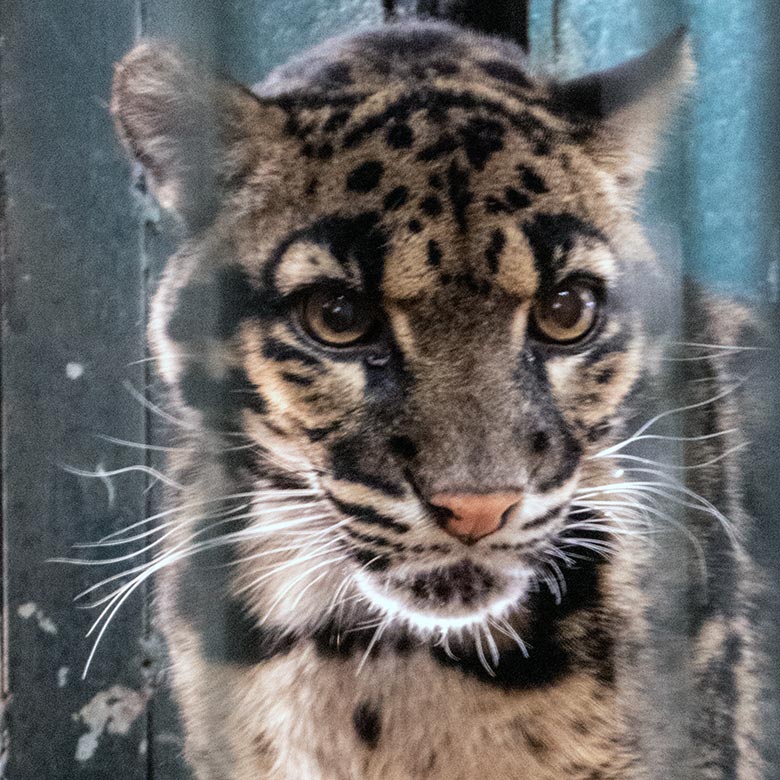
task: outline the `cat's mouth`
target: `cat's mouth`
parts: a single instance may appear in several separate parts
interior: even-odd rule
[[[516,571],[509,575],[489,569],[468,559],[464,559],[452,564],[418,571],[408,576],[389,574],[379,577],[364,572],[356,578],[361,591],[374,608],[423,635],[464,628],[483,623],[490,618],[502,618],[516,610],[528,592],[531,578],[531,571]]]

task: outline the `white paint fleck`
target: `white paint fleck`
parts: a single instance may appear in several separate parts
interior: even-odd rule
[[[140,756],[146,756],[148,752],[148,740],[145,738],[140,741],[138,751]]]
[[[80,736],[76,749],[75,759],[80,762],[85,762],[93,757],[99,745],[100,739],[106,734],[124,736],[128,734],[133,724],[145,711],[148,700],[148,694],[117,685],[98,693],[77,713],[72,716],[74,720],[83,722],[88,731]]]
[[[80,378],[84,373],[84,367],[81,363],[73,362],[68,362],[65,368],[65,372],[67,377],[72,380],[76,380]]]
[[[59,688],[65,688],[67,685],[70,668],[66,666],[62,666],[58,671],[57,676],[57,683]]]
[[[40,629],[46,633],[53,635],[57,634],[58,630],[56,625],[38,606],[35,602],[28,602],[17,607],[17,614],[23,619],[28,620],[34,617]]]
[[[37,605],[33,602],[28,602],[24,604],[19,606],[17,612],[20,617],[26,620],[31,618],[36,613],[37,609]]]

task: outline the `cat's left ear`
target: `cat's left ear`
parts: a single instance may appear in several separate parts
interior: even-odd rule
[[[648,170],[653,166],[663,134],[675,110],[693,84],[695,69],[690,43],[684,28],[680,28],[649,52],[614,68],[555,85],[551,89],[554,102],[581,126],[584,145],[600,165],[613,173],[632,190],[639,189]]]

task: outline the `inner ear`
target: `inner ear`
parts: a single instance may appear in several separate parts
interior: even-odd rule
[[[145,42],[136,47],[116,66],[113,84],[111,109],[121,136],[133,156],[141,162],[150,176],[155,194],[162,205],[176,210],[190,227],[196,227],[212,218],[225,191],[236,179],[267,155],[279,121],[280,109],[262,103],[247,88],[229,81],[213,78],[188,61],[173,46],[160,42]]]
[[[693,83],[695,71],[690,44],[684,29],[680,28],[649,52],[614,68],[555,85],[551,89],[553,101],[580,125],[585,145],[596,161],[635,188],[641,186],[645,174],[655,161],[663,134],[675,110]]]

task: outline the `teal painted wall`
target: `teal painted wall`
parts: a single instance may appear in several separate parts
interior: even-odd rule
[[[557,73],[571,75],[610,66],[646,50],[681,23],[688,28],[698,68],[697,82],[668,145],[663,163],[648,183],[645,216],[651,234],[661,237],[663,252],[677,246],[683,268],[713,288],[776,303],[780,254],[780,40],[780,4],[773,0],[531,0],[531,49],[533,61],[542,68],[552,67]]]

